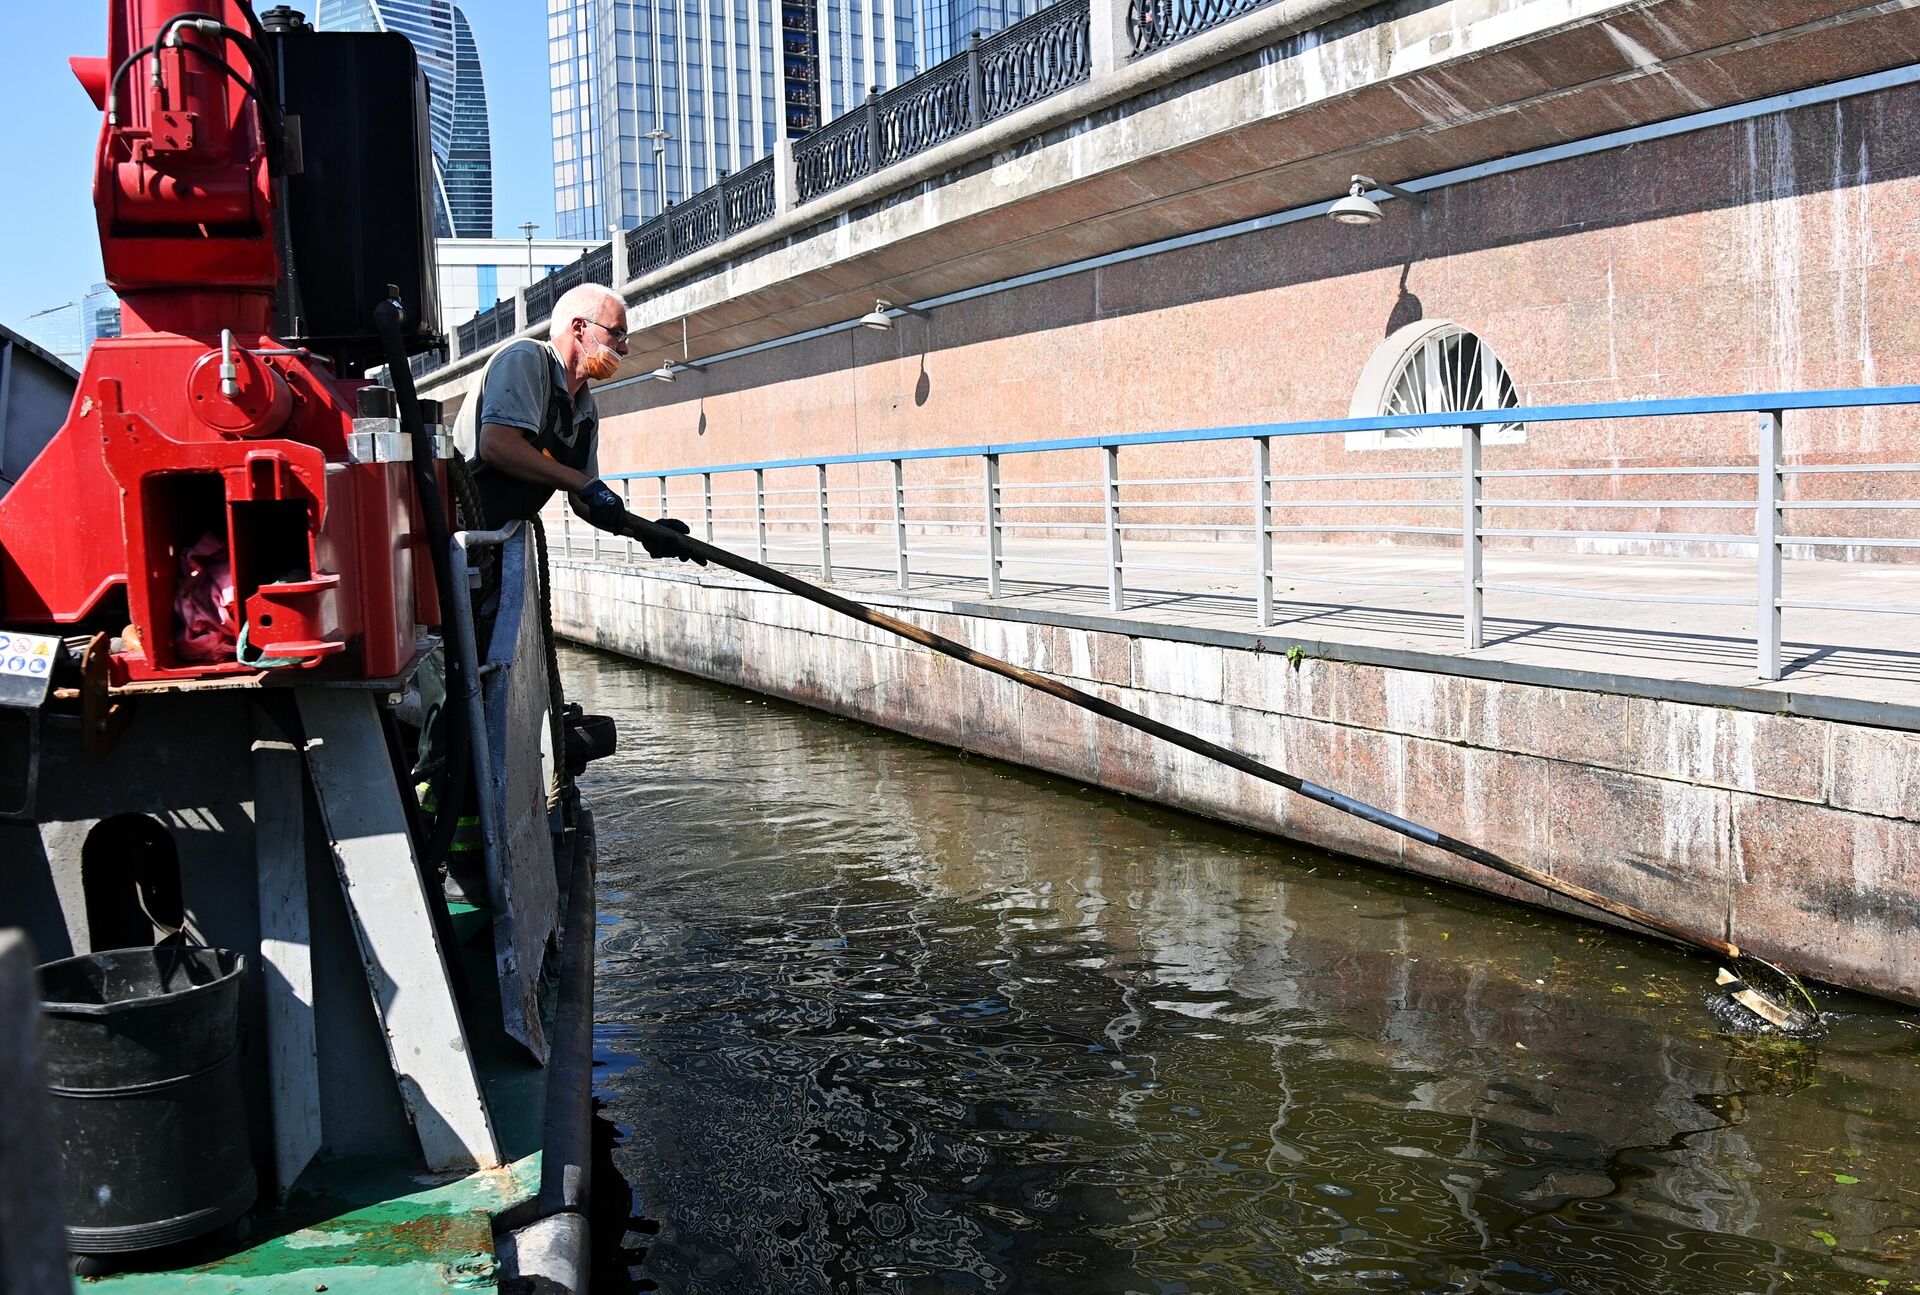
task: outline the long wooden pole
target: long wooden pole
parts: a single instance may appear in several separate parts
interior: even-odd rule
[[[1261,762],[1226,747],[1122,707],[1060,681],[988,655],[966,645],[860,604],[795,576],[637,517],[629,521],[633,534],[661,551],[724,567],[966,663],[1017,682],[1330,807],[1680,942],[1731,959],[1742,958],[1742,951],[1732,943],[1693,932],[1665,918],[1471,844]]]

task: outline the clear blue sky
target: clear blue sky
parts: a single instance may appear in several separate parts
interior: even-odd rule
[[[25,0],[0,0],[0,11],[11,18],[0,63],[0,178],[0,322],[16,327],[28,314],[75,299],[102,274],[91,196],[92,157],[102,120],[66,65],[69,55],[104,55],[107,0],[55,0],[28,8]],[[549,235],[553,225],[545,0],[459,0],[473,27],[486,81],[494,161],[496,234],[518,238],[517,224],[532,219]],[[288,0],[312,16],[316,0]]]

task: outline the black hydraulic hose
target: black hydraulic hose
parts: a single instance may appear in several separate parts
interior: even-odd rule
[[[442,862],[453,840],[468,787],[471,757],[467,707],[453,701],[466,695],[460,627],[453,599],[466,596],[466,590],[455,588],[451,568],[451,531],[435,468],[437,459],[433,437],[424,424],[401,331],[405,307],[395,298],[376,306],[374,320],[382,345],[402,427],[410,438],[412,473],[425,526],[440,610],[447,700],[442,706],[440,721],[445,727],[444,775],[437,802],[432,835],[423,852],[422,867],[430,872]]]
[[[249,31],[255,43],[260,47],[265,48],[267,34],[255,11],[251,0],[234,0],[247,23]]]
[[[279,89],[278,69],[261,44],[253,38],[230,27],[222,27],[223,36],[241,49],[254,73],[254,82],[250,83],[212,49],[180,41],[180,47],[191,49],[218,65],[250,95],[261,116],[269,174],[276,177],[285,174],[286,127]]]
[[[128,70],[142,58],[154,55],[158,49],[160,37],[156,35],[155,39],[127,54],[108,79],[105,106],[109,124],[118,125],[118,92],[120,84]],[[196,21],[222,22],[218,16],[201,11],[188,11],[172,16],[168,21],[168,26],[181,22]]]
[[[152,42],[128,54],[109,77],[105,104],[109,123],[117,126],[119,116],[118,91],[127,71],[143,57],[157,57],[162,43],[178,25],[204,23],[218,25],[222,38],[240,47],[254,73],[254,81],[247,80],[213,48],[177,40],[173,47],[191,52],[216,66],[252,99],[260,113],[270,175],[279,176],[284,172],[286,140],[284,116],[279,96],[277,70],[264,51],[262,30],[249,7],[242,5],[252,36],[226,25],[220,17],[195,10],[174,15]]]

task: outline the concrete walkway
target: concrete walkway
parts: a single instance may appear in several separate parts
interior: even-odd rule
[[[1489,552],[1485,581],[1566,590],[1569,596],[1490,590],[1485,594],[1485,647],[1470,653],[1463,649],[1459,554],[1451,549],[1275,543],[1274,625],[1257,627],[1252,544],[1220,542],[1128,542],[1124,559],[1131,569],[1124,611],[1109,609],[1103,546],[1099,540],[1010,539],[1005,549],[1000,598],[989,601],[981,538],[913,536],[912,587],[904,596],[897,589],[891,538],[836,534],[832,540],[833,587],[877,603],[1066,623],[1130,634],[1285,649],[1297,643],[1313,654],[1385,664],[1920,729],[1920,565],[1786,561],[1785,599],[1904,606],[1910,614],[1786,609],[1782,680],[1759,683],[1755,647],[1754,562],[1750,559]],[[774,533],[768,559],[804,578],[820,575],[817,536]],[[1743,600],[1734,606],[1685,602],[1596,600],[1591,594]],[[720,532],[715,543],[750,557],[752,535]],[[601,560],[624,561],[626,544],[603,538]],[[592,552],[576,523],[575,557]]]

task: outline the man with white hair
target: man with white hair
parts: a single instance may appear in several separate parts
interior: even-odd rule
[[[574,512],[596,528],[622,534],[630,517],[618,494],[599,477],[597,449],[598,412],[589,382],[610,378],[627,352],[627,316],[624,298],[607,286],[587,282],[568,290],[554,305],[546,344],[526,338],[508,344],[492,357],[483,374],[479,394],[468,402],[456,424],[456,439],[468,456],[489,529],[536,516],[557,489],[567,491]],[[651,538],[641,540],[652,557],[688,557]],[[685,534],[685,524],[664,517],[659,524]]]
[[[609,287],[588,283],[571,288],[554,304],[547,342],[521,338],[498,349],[481,374],[478,393],[468,399],[455,421],[455,443],[466,456],[488,530],[535,518],[557,490],[565,490],[575,513],[597,528],[623,534],[631,519],[618,494],[599,477],[597,448],[598,412],[589,382],[611,378],[628,349],[625,300]],[[446,753],[443,717],[446,698],[444,664],[437,655],[423,664],[416,678],[423,734],[414,772],[422,810],[437,814]],[[454,888],[466,895],[485,894],[485,882],[478,872],[482,847],[477,810],[470,795],[451,811],[459,815],[448,861]],[[474,614],[480,643],[488,642],[498,602],[499,565],[483,554]],[[696,560],[655,531],[640,539],[650,556]],[[667,536],[689,532],[685,523],[662,517]]]

